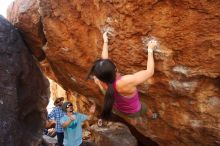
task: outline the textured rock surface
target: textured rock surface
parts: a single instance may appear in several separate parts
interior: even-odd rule
[[[133,135],[130,132],[127,126],[124,125],[120,123],[113,123],[103,127],[98,127],[97,125],[93,125],[92,127],[94,134],[95,138],[95,142],[97,146],[129,146],[137,146],[137,141]]]
[[[57,146],[58,144],[57,139],[50,137],[46,135],[43,135],[43,137],[42,146]]]
[[[144,41],[146,36],[151,35],[157,37],[161,43],[161,48],[155,53],[156,67],[156,71],[154,77],[138,88],[142,93],[142,99],[152,108],[160,111],[160,118],[155,121],[144,121],[144,125],[140,122],[134,125],[142,134],[152,139],[162,146],[184,146],[188,145],[203,146],[212,146],[220,144],[220,53],[220,1],[214,0],[204,1],[206,0],[179,0],[181,1],[169,0],[160,1],[154,0],[139,0],[135,1],[123,0],[76,0],[72,1],[66,0],[38,0],[38,4],[36,0],[18,0],[10,7],[8,15],[11,22],[21,31],[29,45],[33,47],[34,52],[41,52],[43,48],[47,58],[46,68],[52,68],[46,72],[50,75],[53,73],[59,83],[67,90],[74,90],[88,97],[97,97],[97,103],[101,104],[103,99],[92,81],[86,82],[84,78],[91,63],[100,55],[102,46],[102,39],[101,30],[108,29],[113,30],[113,36],[110,42],[110,56],[117,63],[119,71],[124,74],[131,73],[146,68],[147,57],[143,50],[145,43]]]
[[[64,97],[65,100],[68,98],[66,97],[67,95],[66,91],[58,84],[52,80],[49,79],[50,87],[50,98],[54,101],[55,101],[57,97]]]
[[[23,0],[17,0],[15,5],[12,4],[11,6],[16,12],[20,12],[18,13],[10,13],[10,19],[13,20],[13,24],[16,24],[17,27],[22,26],[24,26],[28,29],[22,30],[22,34],[25,39],[25,41],[27,45],[30,49],[32,53],[34,53],[36,58],[38,58],[38,60],[42,60],[45,59],[45,55],[41,48],[46,42],[43,31],[42,24],[40,20],[40,16],[38,12],[38,2],[36,1],[31,1],[29,0],[24,2],[23,4]],[[29,22],[22,22],[18,20],[23,19],[24,19],[28,21]],[[31,15],[27,14],[27,12],[33,14]]]
[[[30,53],[28,49],[25,45],[21,37],[17,31],[7,20],[0,16],[0,112],[0,146],[36,146],[40,144],[41,140],[42,130],[45,124],[46,114],[46,106],[48,102],[49,92],[49,85],[47,79],[44,77],[37,64],[36,61]]]

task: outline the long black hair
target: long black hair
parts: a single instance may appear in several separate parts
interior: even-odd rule
[[[108,86],[107,90],[105,94],[104,105],[102,110],[101,117],[103,119],[107,119],[111,116],[111,112],[113,107],[114,101],[114,91],[113,84],[116,78],[116,67],[114,63],[111,60],[107,59],[99,59],[94,62],[92,67],[91,68],[87,77],[87,79],[92,75],[94,75],[100,80],[108,85]]]

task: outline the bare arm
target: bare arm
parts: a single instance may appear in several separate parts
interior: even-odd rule
[[[75,117],[73,116],[71,116],[70,119],[62,124],[62,127],[65,128],[74,120],[75,120]]]
[[[106,91],[102,85],[101,84],[99,80],[100,79],[97,79],[94,75],[94,81],[98,86],[103,95],[105,95]]]
[[[103,48],[101,56],[102,59],[108,59],[108,38],[107,33],[109,32],[105,32],[103,35],[104,45],[103,43]]]
[[[62,126],[64,128],[65,128],[73,121],[69,119],[69,120],[63,123]]]
[[[138,85],[142,83],[152,76],[154,73],[154,66],[153,49],[157,45],[156,41],[150,41],[148,45],[148,54],[147,69],[145,70],[140,71],[130,75],[126,75],[122,77],[120,82],[122,83],[119,83],[123,86],[128,86],[128,88],[134,88]]]

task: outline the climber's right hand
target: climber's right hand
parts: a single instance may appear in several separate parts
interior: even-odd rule
[[[149,41],[147,45],[148,47],[148,52],[152,52],[156,47],[157,45],[157,41],[156,40],[153,40]]]
[[[106,31],[103,33],[103,37],[104,43],[108,43],[108,31]]]

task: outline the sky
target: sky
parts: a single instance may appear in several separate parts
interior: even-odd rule
[[[12,1],[15,1],[13,0],[0,0],[0,14],[4,16],[6,19],[7,12],[7,8],[10,4]]]

